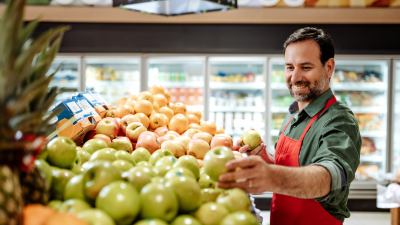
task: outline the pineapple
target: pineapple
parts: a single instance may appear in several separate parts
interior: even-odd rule
[[[10,0],[4,12],[0,22],[0,133],[0,225],[7,224],[20,224],[19,216],[21,213],[23,201],[28,202],[45,202],[49,198],[45,196],[48,191],[49,187],[42,173],[38,170],[21,174],[21,180],[24,186],[25,200],[21,196],[21,189],[19,175],[21,166],[26,167],[31,164],[35,154],[35,150],[41,147],[35,145],[35,141],[42,137],[54,128],[49,122],[60,112],[47,113],[60,90],[56,87],[49,89],[48,85],[55,74],[46,75],[59,48],[63,33],[69,27],[59,27],[44,33],[33,41],[29,39],[37,25],[39,21],[35,20],[24,26],[23,17],[25,0]]]

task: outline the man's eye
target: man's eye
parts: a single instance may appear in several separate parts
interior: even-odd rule
[[[303,67],[304,70],[310,70],[312,68],[310,67]]]
[[[290,70],[294,67],[287,66],[289,67],[286,67],[287,70]]]

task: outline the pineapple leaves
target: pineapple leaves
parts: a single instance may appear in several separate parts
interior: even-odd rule
[[[43,114],[45,114],[41,111],[37,112],[34,112],[20,115],[13,118],[9,121],[9,124],[15,131],[20,130],[25,132],[23,133],[34,133],[37,129],[43,122]]]
[[[38,25],[39,24],[39,20],[37,18],[26,25],[21,31],[21,33],[19,37],[18,49],[18,53],[21,53],[23,49],[24,45],[26,45],[26,43],[31,36],[34,31]]]

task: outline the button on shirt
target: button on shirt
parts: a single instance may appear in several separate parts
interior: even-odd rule
[[[318,165],[325,167],[329,172],[331,176],[331,190],[328,195],[315,200],[319,202],[324,209],[338,220],[343,221],[351,215],[347,205],[350,183],[354,180],[356,170],[359,165],[360,161],[361,138],[358,123],[352,111],[345,105],[338,101],[325,110],[312,125],[304,138],[299,156],[299,166]],[[285,118],[279,133],[279,137],[289,120],[293,115],[293,118],[285,131],[284,135],[295,140],[299,140],[301,135],[312,118],[325,107],[327,101],[333,97],[332,89],[329,89],[310,103],[300,113],[298,110],[298,105],[295,101],[289,108],[289,112]]]

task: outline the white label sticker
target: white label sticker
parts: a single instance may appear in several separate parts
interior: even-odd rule
[[[80,107],[80,108],[84,110],[89,109],[91,108],[89,104],[88,104],[86,100],[81,100],[83,101],[78,101],[77,103]]]
[[[93,98],[93,96],[89,94],[83,94],[88,100],[92,102],[96,100],[97,99]]]
[[[75,102],[70,102],[66,104],[68,105],[68,106],[73,113],[75,113],[82,110]]]

